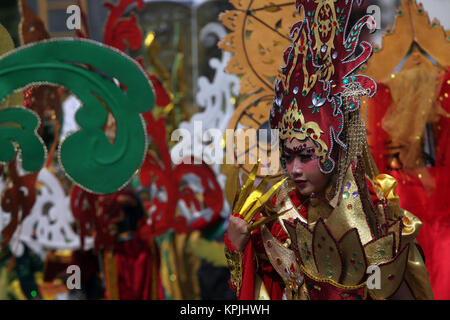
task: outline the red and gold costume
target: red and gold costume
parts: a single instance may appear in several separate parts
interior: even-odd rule
[[[367,145],[365,125],[359,114],[360,96],[372,97],[376,91],[376,84],[370,77],[352,74],[360,65],[366,62],[372,51],[371,45],[364,41],[360,43],[360,53],[356,54],[361,30],[369,20],[369,16],[362,17],[351,29],[347,26],[354,1],[342,0],[296,0],[296,9],[304,11],[305,20],[295,23],[291,30],[292,45],[285,50],[284,65],[276,82],[274,102],[270,115],[271,128],[280,130],[280,141],[296,139],[300,140],[311,139],[315,144],[315,152],[320,170],[332,177],[323,197],[302,197],[283,180],[263,195],[266,183],[262,183],[253,193],[249,193],[249,185],[255,179],[252,173],[233,209],[234,213],[242,216],[250,224],[251,238],[243,252],[236,251],[226,235],[226,254],[231,274],[231,285],[239,299],[390,299],[405,282],[415,299],[432,299],[433,295],[420,247],[415,239],[422,224],[418,218],[399,207],[399,199],[395,192],[397,183],[393,177],[378,172]]]
[[[392,296],[404,280],[416,299],[432,299],[433,295],[420,247],[415,239],[422,225],[419,219],[410,213],[398,207],[398,198],[394,193],[395,181],[392,177],[380,175],[375,182],[365,181],[366,193],[353,190],[352,185],[356,180],[350,181],[350,187],[344,186],[343,200],[338,208],[333,210],[328,204],[318,199],[304,199],[295,191],[291,191],[277,210],[284,211],[286,207],[293,207],[290,211],[279,217],[277,221],[267,224],[262,228],[253,230],[250,241],[243,252],[237,252],[226,237],[226,254],[231,273],[230,282],[239,299],[331,299],[335,300],[362,299],[384,299]],[[386,228],[386,234],[370,241],[364,246],[360,245],[359,232],[364,231],[364,226],[356,226],[358,234],[349,229],[335,245],[331,244],[327,249],[333,248],[342,257],[339,263],[344,269],[339,276],[335,278],[326,271],[337,272],[332,263],[327,261],[327,255],[318,251],[320,244],[311,240],[307,245],[299,248],[302,243],[292,230],[294,222],[298,221],[318,233],[314,226],[325,221],[327,227],[330,222],[345,228],[352,224],[353,213],[357,210],[363,211],[362,201],[355,199],[363,197],[376,208],[375,215],[379,218],[386,219],[384,225],[379,226],[379,231]],[[381,289],[367,290],[367,268],[371,265],[379,265],[381,272]],[[332,268],[325,267],[325,277],[310,272],[315,266],[307,261],[319,261],[323,258]],[[333,239],[331,234],[340,228],[333,228],[331,232],[325,227],[325,243]],[[332,213],[342,213],[339,224],[331,220]],[[265,214],[259,213],[253,220],[258,221]],[[277,194],[271,200],[271,206],[277,202]],[[359,277],[353,285],[348,279]],[[352,273],[348,268],[360,270]],[[338,282],[332,278],[345,279]],[[342,214],[343,209],[351,214]]]

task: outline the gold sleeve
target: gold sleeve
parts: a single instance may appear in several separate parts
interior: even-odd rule
[[[372,183],[379,198],[387,200],[388,211],[389,213],[387,217],[383,217],[383,220],[393,221],[399,218],[402,218],[403,226],[401,236],[401,246],[403,247],[409,243],[410,247],[407,265],[404,278],[414,297],[419,300],[428,300],[434,298],[428,272],[421,254],[419,250],[419,245],[416,239],[423,224],[416,216],[406,210],[400,208],[399,203],[400,203],[398,195],[394,192],[398,182],[391,176],[384,174],[379,174]]]
[[[232,251],[225,245],[225,255],[227,263],[230,273],[230,280],[233,288],[237,296],[239,296],[239,292],[241,287],[242,279],[242,263],[243,253],[238,251]]]

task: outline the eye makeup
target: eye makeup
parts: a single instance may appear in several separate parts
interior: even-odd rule
[[[285,161],[289,163],[293,161],[295,157],[299,157],[302,163],[306,163],[314,159],[317,159],[317,156],[315,154],[315,148],[311,147],[307,147],[300,145],[302,146],[295,147],[292,149],[284,147],[283,150],[282,156]]]

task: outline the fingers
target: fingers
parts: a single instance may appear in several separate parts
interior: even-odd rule
[[[244,220],[241,218],[235,216],[231,216],[233,217],[230,217],[229,226],[233,227],[235,230],[242,234],[245,234],[250,233],[247,229],[248,223]]]
[[[227,230],[229,239],[232,244],[236,247],[238,251],[243,251],[248,242],[250,238],[250,232],[247,228],[248,224],[245,220],[235,216],[231,216],[229,222]]]

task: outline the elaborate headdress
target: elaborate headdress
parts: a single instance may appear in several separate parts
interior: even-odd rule
[[[355,56],[359,41],[360,32],[372,17],[367,15],[360,19],[351,29],[347,30],[348,23],[354,0],[296,0],[296,10],[303,8],[305,19],[293,25],[290,35],[293,40],[292,45],[284,52],[284,63],[275,85],[275,95],[270,117],[271,128],[280,129],[280,140],[296,138],[302,140],[309,137],[314,141],[317,147],[315,152],[319,159],[319,167],[323,173],[332,173],[338,160],[337,155],[333,150],[336,143],[348,151],[346,165],[350,164],[349,157],[361,152],[361,140],[365,140],[365,129],[359,117],[360,96],[372,97],[376,91],[376,83],[367,76],[352,74],[359,66],[367,61],[372,52],[372,46],[363,40],[360,44],[360,53]],[[351,132],[346,129],[351,126],[354,130],[356,126],[360,133],[355,135],[360,141],[352,141]],[[347,121],[352,121],[354,125],[347,125]],[[361,0],[356,2],[361,5]]]
[[[319,159],[319,167],[323,173],[337,172],[332,176],[338,179],[329,185],[334,188],[326,196],[334,208],[330,212],[316,213],[317,221],[303,218],[288,198],[283,205],[290,211],[282,219],[292,242],[289,250],[276,240],[266,227],[262,227],[263,242],[269,259],[285,282],[288,294],[294,298],[300,297],[300,285],[303,280],[312,299],[360,299],[370,294],[371,298],[382,299],[390,297],[396,292],[405,278],[409,251],[415,250],[413,237],[407,237],[412,229],[417,235],[418,229],[411,226],[420,223],[417,218],[399,208],[395,193],[396,180],[384,175],[378,176],[373,186],[381,202],[377,205],[372,201],[366,181],[366,174],[373,180],[377,172],[367,145],[365,125],[358,112],[361,96],[373,96],[376,91],[376,84],[370,77],[352,74],[360,65],[367,61],[372,52],[372,46],[363,40],[360,44],[360,53],[356,54],[361,30],[370,20],[371,16],[364,16],[350,30],[347,26],[354,0],[296,0],[296,10],[303,8],[305,19],[295,24],[291,30],[292,45],[284,52],[284,65],[276,82],[274,102],[270,117],[272,129],[280,129],[280,140],[296,138],[300,140],[311,138],[316,144],[315,152]],[[380,269],[380,288],[369,286],[366,273],[369,268]],[[310,209],[309,213],[321,210],[319,200]],[[343,152],[332,151],[337,143]],[[304,279],[298,277],[299,271],[304,275]]]

